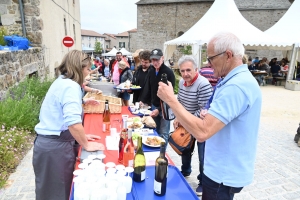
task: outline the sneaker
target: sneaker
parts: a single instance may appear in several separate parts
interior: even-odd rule
[[[181,174],[185,177],[189,177],[190,175],[190,173],[185,173],[181,171]]]
[[[202,184],[201,186],[200,183],[196,189],[196,193],[198,196],[202,196],[202,190],[203,192],[202,188]]]

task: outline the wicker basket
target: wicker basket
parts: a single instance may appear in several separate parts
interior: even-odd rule
[[[105,106],[105,101],[108,100],[109,102],[109,108],[111,113],[121,113],[122,107],[122,103],[120,98],[115,97],[107,96],[100,94],[92,93],[88,92],[84,97],[84,99],[94,97],[99,103],[98,105],[86,104],[83,105],[84,111],[84,113],[103,113]]]

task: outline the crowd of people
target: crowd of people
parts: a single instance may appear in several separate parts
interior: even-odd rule
[[[84,79],[89,73],[100,73],[110,81],[117,85],[128,81],[132,84],[141,86],[141,90],[119,90],[118,95],[122,100],[124,105],[129,106],[130,95],[133,95],[133,103],[139,102],[140,105],[150,105],[152,111],[150,115],[156,123],[156,130],[159,136],[165,139],[167,146],[169,138],[171,122],[163,118],[160,103],[161,99],[168,104],[176,117],[173,123],[175,129],[179,126],[184,127],[197,141],[199,164],[198,186],[196,190],[197,195],[202,195],[202,200],[230,200],[253,180],[260,114],[262,100],[260,88],[249,70],[269,70],[273,75],[272,66],[277,66],[277,62],[272,59],[268,65],[266,59],[259,60],[255,58],[249,65],[243,59],[245,49],[240,41],[233,33],[223,32],[212,37],[207,46],[208,63],[199,72],[196,60],[191,56],[182,56],[178,62],[179,72],[181,76],[177,98],[174,94],[175,78],[173,70],[164,63],[164,56],[161,49],[143,50],[138,53],[139,64],[133,71],[128,61],[121,52],[117,52],[115,59],[110,60],[96,57],[94,61],[88,56],[79,51],[73,50],[66,55],[59,67],[60,75],[51,86],[42,105],[40,113],[40,121],[36,126],[37,137],[34,143],[33,163],[36,180],[36,199],[68,199],[72,178],[76,154],[73,150],[78,142],[88,151],[102,150],[104,145],[90,141],[97,136],[85,135],[82,125],[82,103],[98,104],[93,98],[82,102],[82,90],[90,90],[94,92],[102,92],[85,86]],[[186,177],[192,173],[191,162],[193,151],[183,152],[181,171],[182,175]],[[162,74],[167,74],[168,85],[161,82]]]
[[[272,58],[271,61],[267,61],[269,60],[265,57],[263,57],[260,61],[258,56],[253,59],[250,56],[248,59],[248,69],[253,72],[255,72],[256,70],[263,71],[264,71],[268,74],[264,75],[258,74],[259,75],[254,75],[257,80],[258,84],[261,85],[265,84],[264,79],[266,75],[273,77],[272,84],[274,85],[276,81],[276,77],[285,77],[285,79],[289,68],[288,62],[289,62],[287,58],[283,58],[279,61],[277,61],[277,58]]]

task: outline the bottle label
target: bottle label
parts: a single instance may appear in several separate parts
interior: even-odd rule
[[[154,179],[154,192],[158,194],[161,194],[161,191],[162,183],[158,182]]]
[[[128,160],[128,167],[133,167],[133,160]]]
[[[106,130],[106,125],[107,124],[103,123],[103,132],[107,131]]]
[[[141,181],[145,180],[146,170],[142,172],[141,173]]]

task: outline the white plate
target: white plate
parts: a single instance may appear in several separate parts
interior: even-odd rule
[[[145,115],[144,112],[141,112],[139,109],[139,114],[141,114],[147,116],[148,116],[153,112],[149,110],[148,109],[145,113]]]
[[[142,139],[142,143],[147,146],[152,147],[160,147],[160,144],[156,145],[151,145],[146,143],[147,139],[147,138],[151,138],[156,137],[160,139],[162,143],[163,142],[164,142],[166,141],[162,138],[158,136],[143,136]]]

